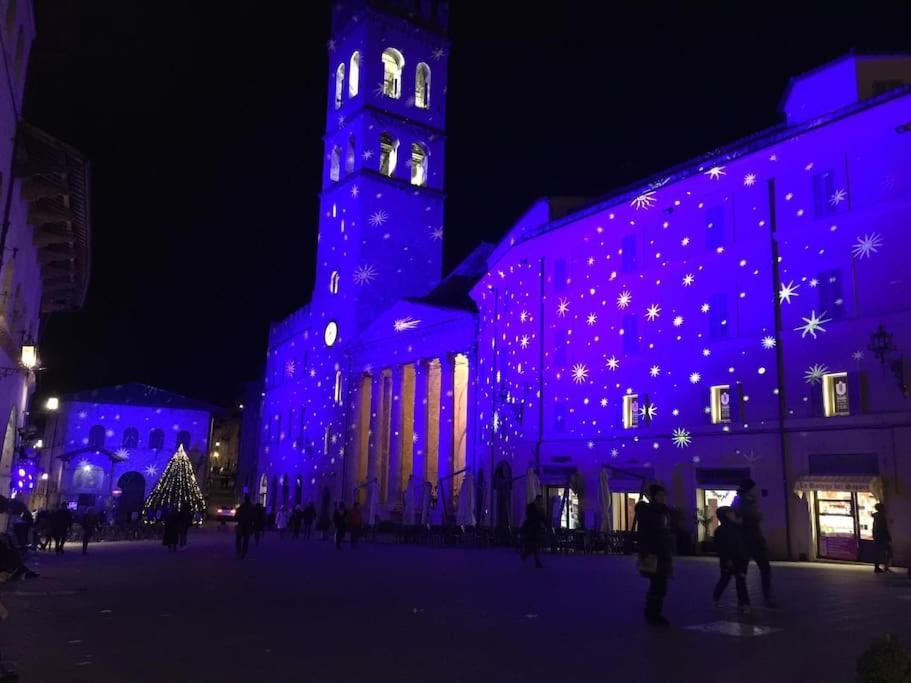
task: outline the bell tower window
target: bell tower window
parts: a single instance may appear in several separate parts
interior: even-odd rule
[[[341,107],[344,87],[345,73],[345,67],[344,63],[340,63],[336,69],[335,82],[335,109],[339,109]]]
[[[331,151],[330,164],[330,181],[338,181],[340,174],[340,149],[336,144]]]
[[[411,184],[417,186],[425,186],[427,181],[427,170],[428,154],[426,149],[421,143],[415,142],[411,148]]]
[[[350,134],[347,143],[345,161],[345,174],[353,172],[355,165],[355,135]]]
[[[349,88],[348,93],[350,99],[358,95],[359,81],[360,53],[356,50],[350,58],[349,71]]]
[[[415,106],[422,109],[429,109],[431,75],[430,68],[426,63],[419,63],[416,71],[415,94]]]
[[[330,276],[329,290],[331,294],[337,294],[339,290],[340,275],[338,270],[333,270]]]
[[[397,162],[397,156],[398,140],[386,132],[380,136],[380,159],[379,170],[381,174],[390,177],[394,174]]]
[[[399,99],[401,92],[401,87],[402,73],[404,66],[404,58],[401,52],[393,48],[387,48],[382,55],[382,59],[384,67],[383,95],[395,99]]]

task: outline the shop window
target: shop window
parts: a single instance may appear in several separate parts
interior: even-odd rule
[[[718,385],[710,387],[710,411],[712,424],[723,424],[731,422],[731,400],[732,398],[730,385]]]
[[[348,94],[350,99],[358,95],[359,81],[360,53],[356,50],[350,58],[349,69],[349,89]]]
[[[699,507],[699,541],[711,539],[719,524],[717,516],[717,510],[722,507],[728,507],[732,505],[737,494],[736,486],[729,489],[697,489],[697,503]]]
[[[621,241],[621,270],[624,272],[635,272],[637,269],[637,260],[636,235],[628,235]]]
[[[416,142],[411,145],[411,184],[417,186],[425,186],[427,182],[428,168],[428,151],[422,143]]]
[[[335,80],[335,109],[339,109],[342,104],[343,93],[344,89],[345,69],[344,63],[340,63],[336,69]]]
[[[126,428],[123,435],[122,444],[122,448],[137,448],[138,446],[139,436],[137,428]]]
[[[331,151],[330,158],[330,180],[334,182],[338,182],[340,175],[340,150],[338,146],[334,145]]]
[[[579,496],[570,486],[548,486],[544,491],[549,509],[549,517],[552,527],[562,529],[574,529],[582,527],[580,515],[581,511]]]
[[[384,68],[383,95],[395,99],[399,99],[401,92],[401,83],[404,60],[402,53],[394,48],[387,48],[382,55],[382,60]]]
[[[611,495],[612,499],[613,527],[614,531],[633,531],[636,519],[635,508],[640,499],[640,493],[622,492],[613,492]]]
[[[846,416],[851,415],[849,393],[848,376],[846,372],[839,372],[837,373],[830,373],[823,375],[822,382],[823,404],[824,413],[825,417]]]
[[[415,95],[415,106],[422,109],[429,109],[430,90],[431,76],[430,67],[425,63],[419,63],[416,70]]]
[[[624,429],[631,429],[639,426],[639,402],[637,394],[627,394],[623,396],[622,409],[623,410],[622,419]]]
[[[706,248],[712,250],[716,250],[725,245],[726,241],[726,236],[725,213],[724,207],[720,205],[706,208]]]
[[[394,174],[397,163],[397,158],[398,140],[388,133],[383,133],[380,137],[380,155],[379,170],[381,174],[390,177]]]
[[[826,313],[826,317],[834,320],[844,318],[845,314],[842,281],[842,272],[838,269],[821,272],[817,278],[817,287],[819,306],[819,310]]]

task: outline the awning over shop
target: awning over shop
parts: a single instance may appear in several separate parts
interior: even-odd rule
[[[797,479],[794,490],[797,495],[802,497],[806,491],[833,491],[866,492],[872,493],[877,500],[882,500],[883,492],[882,480],[879,476],[871,475],[805,475]]]

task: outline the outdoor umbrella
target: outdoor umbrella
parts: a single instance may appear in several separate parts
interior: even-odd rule
[[[403,516],[403,523],[407,526],[414,526],[416,517],[416,488],[413,475],[410,475],[404,493]]]
[[[476,522],[474,506],[474,483],[471,473],[467,473],[464,477],[459,495],[457,514],[457,525],[465,527],[471,527],[476,526]]]
[[[424,482],[421,500],[421,524],[426,526],[430,524],[430,516],[432,497],[432,485],[428,482]]]
[[[529,467],[526,483],[527,503],[534,502],[535,498],[542,493],[540,481],[533,467]]]
[[[601,510],[600,531],[606,533],[610,531],[611,523],[611,517],[610,513],[611,505],[611,494],[609,486],[609,473],[606,467],[602,467],[600,473],[600,485],[599,489],[600,495]]]

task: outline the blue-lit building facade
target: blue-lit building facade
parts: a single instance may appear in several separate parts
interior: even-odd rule
[[[663,481],[694,540],[710,536],[714,509],[729,502],[742,478],[757,481],[769,544],[777,557],[870,559],[872,505],[886,501],[900,558],[911,548],[911,464],[911,404],[903,352],[911,341],[911,283],[906,274],[906,232],[911,210],[911,59],[849,56],[793,80],[783,100],[783,124],[598,201],[547,199],[535,203],[495,248],[483,245],[446,279],[440,276],[446,43],[444,5],[415,3],[348,3],[335,9],[316,281],[311,303],[271,329],[265,383],[257,492],[270,506],[302,500],[366,499],[378,518],[401,519],[417,496],[420,511],[426,491],[434,497],[432,521],[450,520],[468,473],[478,525],[504,526],[520,523],[530,477],[539,481],[556,525],[621,530],[632,526],[631,510],[645,482]]]

